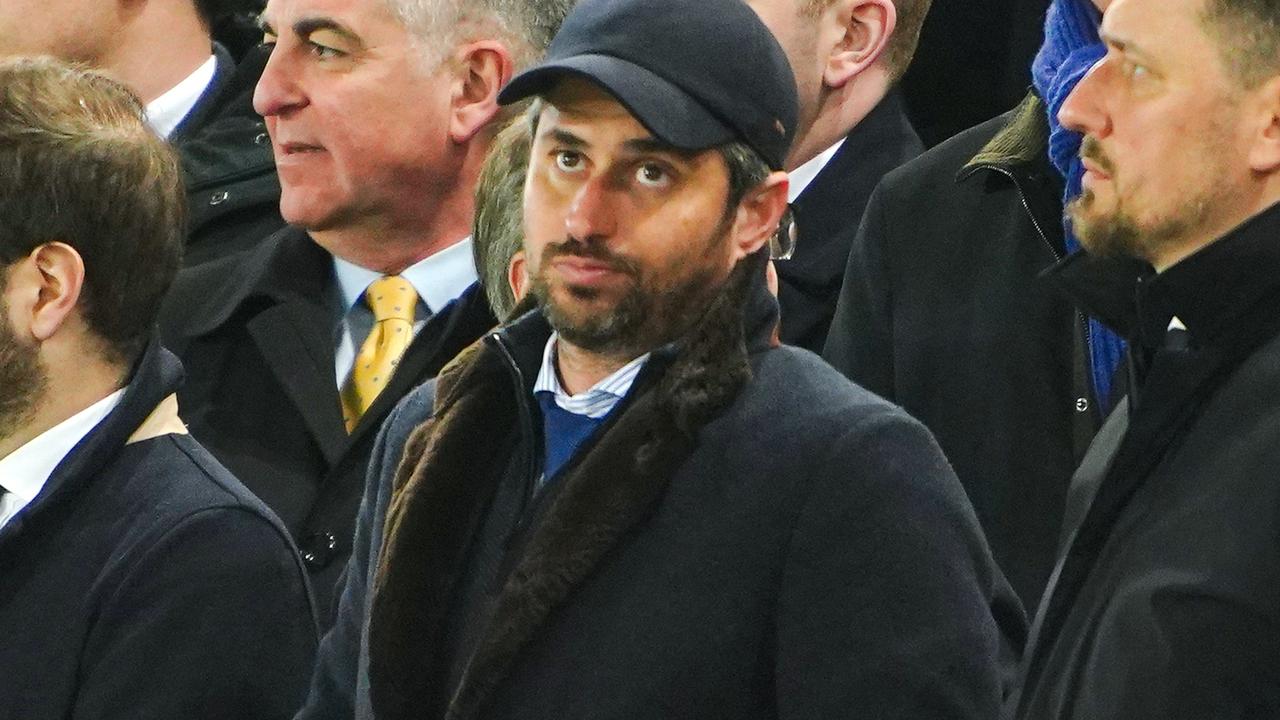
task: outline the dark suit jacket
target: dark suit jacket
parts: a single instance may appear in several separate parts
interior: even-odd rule
[[[37,497],[0,531],[0,720],[261,720],[286,718],[303,699],[317,642],[314,612],[303,567],[281,523],[192,438],[160,429],[138,432],[171,411],[161,404],[179,384],[182,371],[176,359],[153,345],[142,360],[117,407],[60,462]]]
[[[354,522],[373,439],[385,415],[403,395],[438,372],[456,354],[496,324],[478,284],[431,317],[410,346],[389,385],[349,436],[344,427],[334,369],[334,342],[340,303],[332,276],[332,257],[298,228],[283,229],[253,251],[183,271],[167,299],[161,320],[165,343],[184,360],[189,379],[179,394],[182,416],[195,436],[281,517],[297,541],[310,571],[323,617],[328,609],[333,587],[349,555]]]
[[[872,191],[884,175],[922,153],[925,149],[906,116],[897,92],[891,92],[850,132],[841,148],[793,204],[798,233],[796,249],[791,259],[777,262],[781,314],[781,340],[786,343],[821,353],[835,310],[852,244]]]

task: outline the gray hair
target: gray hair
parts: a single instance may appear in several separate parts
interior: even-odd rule
[[[439,61],[458,43],[483,37],[493,37],[505,41],[518,67],[526,67],[541,57],[576,0],[386,0],[392,12],[425,51]]]

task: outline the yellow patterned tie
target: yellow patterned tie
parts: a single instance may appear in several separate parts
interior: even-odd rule
[[[363,299],[374,314],[375,325],[361,347],[349,378],[341,394],[345,426],[350,433],[389,381],[401,357],[411,342],[414,317],[418,296],[412,285],[400,276],[386,276],[370,284]]]

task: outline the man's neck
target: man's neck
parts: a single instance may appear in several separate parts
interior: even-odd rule
[[[8,435],[0,438],[0,458],[4,458],[44,433],[107,397],[120,388],[120,371],[91,363],[89,367],[85,367],[73,376],[65,376],[61,380],[51,371],[47,390],[38,398],[30,418]],[[69,381],[69,377],[76,377],[74,382]]]
[[[637,353],[633,356],[602,354],[587,351],[568,342],[562,336],[557,340],[556,353],[556,366],[563,389],[570,395],[577,395],[589,389],[630,362],[644,353]]]
[[[111,51],[95,61],[98,66],[129,86],[146,103],[153,101],[188,77],[207,61],[212,51],[212,40],[194,10],[194,3],[150,3],[143,3],[138,16],[129,25]]]
[[[397,274],[409,267],[456,244],[470,234],[471,206],[469,202],[464,208],[445,209],[433,217],[415,218],[416,222],[390,221],[378,221],[325,230],[313,230],[308,233],[315,242],[336,256],[353,264],[385,274]],[[447,204],[439,207],[449,208]]]
[[[1259,193],[1257,199],[1247,203],[1245,212],[1223,213],[1221,217],[1192,235],[1163,243],[1153,256],[1147,259],[1158,274],[1162,273],[1204,248],[1218,241],[1246,222],[1270,209],[1280,202],[1280,176],[1271,183],[1274,187],[1269,191]]]
[[[848,135],[884,98],[890,90],[886,75],[877,68],[871,68],[839,89],[829,90],[820,98],[818,111],[812,123],[798,134],[786,162],[786,169],[790,172],[822,153]]]

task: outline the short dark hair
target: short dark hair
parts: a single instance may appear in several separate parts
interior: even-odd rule
[[[108,361],[131,365],[149,340],[159,304],[180,264],[186,200],[177,161],[167,144],[147,127],[143,103],[125,86],[100,74],[47,58],[19,58],[0,62],[0,222],[0,263],[10,266],[47,242],[62,242],[74,248],[84,260],[86,278],[78,306],[90,330],[104,341]]]
[[[501,321],[507,320],[517,302],[508,279],[508,271],[512,257],[523,247],[522,203],[524,182],[529,162],[531,136],[529,123],[515,121],[499,133],[490,149],[477,181],[476,204],[473,226],[473,252],[475,265],[495,317]]]
[[[195,0],[196,10],[206,28],[213,28],[221,21],[233,15],[242,14],[255,15],[262,12],[265,6],[265,0]]]
[[[1214,40],[1229,71],[1244,88],[1253,89],[1280,72],[1280,0],[1207,0],[1202,12],[1202,18],[1210,35]]]
[[[893,0],[897,17],[896,27],[889,40],[883,55],[884,64],[888,70],[891,83],[896,83],[904,75],[916,53],[925,19],[930,8],[932,0]],[[806,0],[808,11],[812,14],[820,13],[830,6],[835,0]]]

